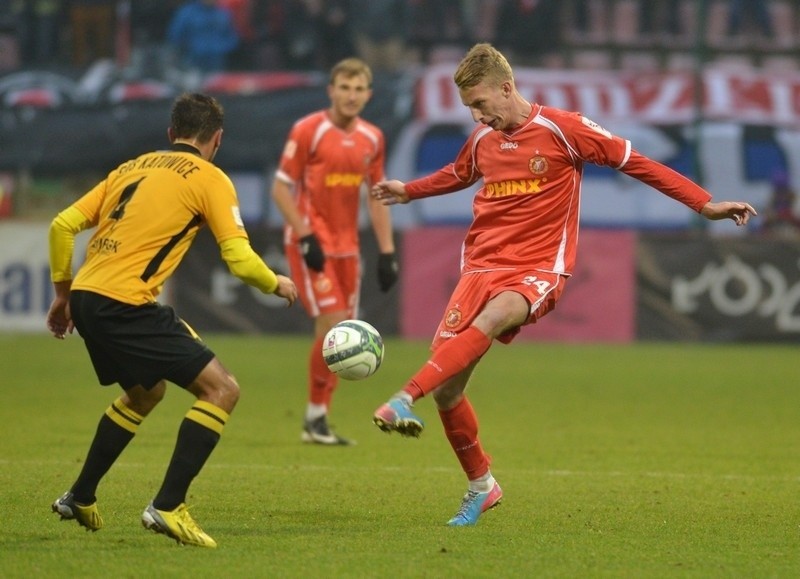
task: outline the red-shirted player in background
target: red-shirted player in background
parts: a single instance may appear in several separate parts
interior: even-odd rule
[[[447,523],[452,526],[475,525],[481,513],[499,503],[503,492],[489,470],[490,460],[479,443],[477,417],[464,392],[470,375],[494,339],[509,344],[524,325],[534,323],[554,308],[573,270],[577,249],[582,168],[585,162],[612,167],[638,179],[712,220],[731,219],[744,226],[756,210],[744,202],[711,202],[709,193],[683,176],[633,150],[629,141],[613,135],[579,114],[527,102],[515,88],[512,69],[503,55],[488,44],[477,44],[467,54],[453,75],[462,101],[478,124],[453,162],[432,174],[405,184],[396,180],[378,182],[372,189],[373,196],[389,205],[456,191],[483,179],[483,185],[472,201],[474,218],[463,244],[461,275],[434,337],[429,360],[391,400],[376,410],[373,420],[381,430],[417,437],[425,425],[410,409],[416,399],[432,392],[446,435],[468,479],[469,488],[456,515]]]
[[[295,123],[287,139],[273,185],[272,195],[285,220],[284,240],[286,256],[303,305],[314,321],[314,339],[309,358],[309,396],[302,435],[302,441],[330,445],[345,445],[353,442],[336,435],[328,426],[327,415],[338,378],[327,368],[322,355],[322,341],[328,330],[341,320],[358,317],[361,271],[358,222],[362,190],[384,178],[385,143],[382,130],[359,117],[371,96],[372,73],[368,65],[358,58],[348,58],[336,64],[331,70],[328,88],[330,107],[306,116]],[[367,206],[380,253],[377,272],[379,288],[386,293],[398,278],[390,211],[379,201],[368,195]]]

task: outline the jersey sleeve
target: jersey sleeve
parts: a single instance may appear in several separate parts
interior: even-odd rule
[[[220,245],[222,259],[226,262],[232,274],[244,282],[267,294],[274,293],[278,286],[278,280],[276,275],[254,251],[247,240],[240,238],[234,238],[223,241]]]
[[[49,236],[49,256],[52,281],[58,282],[72,279],[72,259],[74,248],[75,235],[81,231],[92,228],[98,225],[102,205],[105,198],[109,179],[113,176],[113,172],[108,178],[103,180],[66,209],[58,214],[51,224]]]
[[[406,183],[405,189],[409,199],[416,199],[440,195],[460,190],[468,187],[478,181],[482,176],[478,170],[474,157],[475,145],[481,129],[479,128],[474,131],[463,145],[454,161],[429,175]]]
[[[435,196],[457,191],[465,188],[471,184],[461,181],[455,171],[455,166],[451,163],[432,174],[406,183],[406,192],[410,200]]]
[[[210,184],[205,203],[204,216],[207,223],[218,244],[226,240],[238,237],[248,238],[241,216],[237,195],[232,182],[222,171],[215,167],[217,174]]]
[[[633,150],[627,162],[620,170],[626,174],[639,180],[666,195],[680,202],[699,213],[712,197],[709,192],[686,177],[668,167]]]
[[[75,235],[80,232],[91,227],[91,222],[74,204],[58,214],[51,224],[49,232],[49,259],[51,274],[51,281],[57,282],[72,280],[72,260],[74,248]]]
[[[582,159],[600,165],[610,166],[650,186],[700,213],[703,206],[711,200],[711,194],[687,178],[666,166],[639,153],[633,149],[629,141],[612,134],[597,124],[577,113],[567,113],[565,125],[570,133],[568,141]]]
[[[73,207],[77,208],[86,218],[90,223],[91,226],[95,226],[99,223],[101,208],[106,195],[108,180],[107,178],[99,183],[74,203]]]
[[[558,126],[558,130],[563,130],[565,139],[572,152],[584,161],[603,166],[619,169],[627,162],[631,149],[631,145],[629,141],[613,134],[593,121],[578,113],[562,111],[558,113],[553,113],[553,109],[546,109],[546,114],[555,120]]]
[[[308,123],[297,122],[292,128],[284,145],[276,175],[280,179],[288,183],[293,184],[301,179],[308,160],[310,148],[310,132]]]
[[[369,181],[368,186],[371,186],[381,180],[385,179],[385,140],[383,135],[380,131],[378,134],[378,141],[376,145],[376,153],[370,163],[368,174]]]

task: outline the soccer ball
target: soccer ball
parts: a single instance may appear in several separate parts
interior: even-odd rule
[[[363,321],[351,319],[343,321],[335,325],[326,335],[323,340],[322,353],[325,362],[329,369],[340,377],[347,380],[359,380],[369,377],[377,371],[381,364],[384,354],[384,347],[382,339],[378,331],[371,325]]]

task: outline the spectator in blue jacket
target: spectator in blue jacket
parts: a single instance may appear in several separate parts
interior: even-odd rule
[[[213,72],[223,70],[227,67],[227,57],[238,46],[239,38],[234,25],[231,13],[227,10],[218,6],[215,0],[191,0],[182,6],[175,12],[167,31],[167,40],[176,52],[182,65],[203,72]]]

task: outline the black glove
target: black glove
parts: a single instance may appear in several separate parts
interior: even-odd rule
[[[300,251],[307,266],[314,271],[321,272],[324,266],[325,256],[316,236],[312,233],[300,238],[299,243]]]
[[[399,266],[395,253],[380,253],[378,259],[378,281],[381,292],[386,292],[395,284],[398,278]]]

